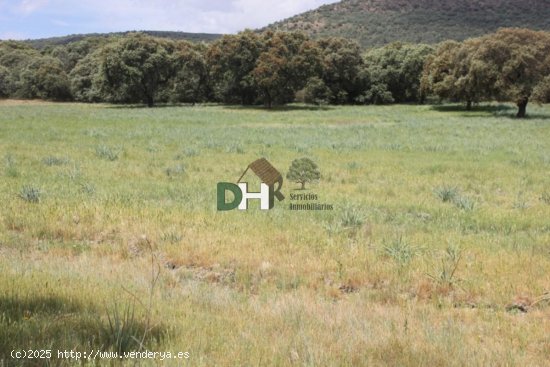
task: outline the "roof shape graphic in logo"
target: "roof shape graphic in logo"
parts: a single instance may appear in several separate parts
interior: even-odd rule
[[[274,194],[280,202],[285,199],[284,195],[280,192],[283,182],[283,178],[280,172],[265,158],[261,158],[251,163],[243,173],[237,182],[240,183],[242,179],[249,169],[253,171],[260,179],[264,183],[273,188],[277,182],[278,185],[277,190],[274,190]]]

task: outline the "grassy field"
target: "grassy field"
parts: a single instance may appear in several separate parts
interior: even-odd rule
[[[188,360],[140,360],[139,365],[248,366],[426,366],[550,366],[550,106],[529,106],[530,119],[513,120],[514,106],[486,104],[467,114],[459,105],[309,108],[297,106],[276,110],[216,106],[141,108],[95,105],[4,102],[0,106],[0,365],[45,365],[45,361],[10,359],[11,349],[142,351],[189,352]],[[288,199],[271,210],[216,212],[216,183],[236,181],[248,164],[264,156],[285,175],[293,158],[309,157],[318,163],[323,179],[307,188],[323,202],[334,204],[334,211],[289,211],[289,196],[299,185],[286,181],[282,190]],[[54,357],[51,365],[71,365],[75,362]],[[103,366],[107,360],[88,361]]]

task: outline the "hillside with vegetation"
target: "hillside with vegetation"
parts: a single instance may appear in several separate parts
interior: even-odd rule
[[[133,32],[126,32],[102,33],[76,34],[64,36],[28,40],[24,41],[35,48],[40,49],[70,44],[75,42],[84,41],[88,39],[106,39],[115,38],[128,35]],[[183,40],[195,42],[209,42],[217,39],[221,37],[221,34],[200,33],[194,33],[171,31],[142,31],[140,32],[154,37],[175,40]]]
[[[449,39],[460,40],[483,35],[497,30],[502,27],[519,27],[537,30],[550,30],[550,0],[482,0],[478,1],[464,0],[344,0],[338,3],[326,5],[314,10],[272,24],[266,28],[293,31],[302,30],[315,37],[338,36],[357,40],[364,47],[378,46],[395,41],[418,43],[435,43]]]

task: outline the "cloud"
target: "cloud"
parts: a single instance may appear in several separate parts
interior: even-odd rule
[[[3,32],[1,33],[0,34],[0,40],[22,40],[30,38],[26,34],[18,32]]]
[[[28,14],[32,13],[45,6],[48,4],[48,0],[22,0],[17,7],[18,11],[24,14]]]
[[[120,0],[110,5],[104,0],[98,0],[106,5],[98,7],[98,1],[80,1],[81,6],[86,7],[86,12],[92,12],[101,13],[102,25],[124,29],[141,29],[174,30],[193,32],[226,33],[234,33],[247,28],[257,28],[329,2],[335,2],[328,0],[233,0],[229,1],[211,0],[177,0],[173,1],[157,0]]]
[[[274,22],[327,3],[335,2],[335,0],[114,0],[82,0],[78,1],[60,0],[17,0],[13,1],[0,0],[0,16],[8,20],[0,22],[0,34],[8,32],[17,32],[29,34],[33,37],[43,37],[73,33],[104,32],[135,30],[163,30],[210,33],[235,33],[246,28],[259,28]]]

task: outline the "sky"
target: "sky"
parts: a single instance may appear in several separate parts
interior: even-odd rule
[[[205,33],[235,33],[246,28],[258,28],[302,12],[313,9],[321,5],[336,2],[335,0],[72,0],[0,0],[0,39],[17,39],[40,38],[82,33],[100,33],[135,30],[179,31]]]

